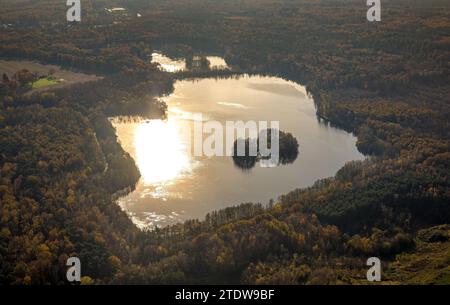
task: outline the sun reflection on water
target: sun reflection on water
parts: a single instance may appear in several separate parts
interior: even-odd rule
[[[141,172],[142,180],[145,185],[149,185],[156,186],[155,190],[158,194],[162,192],[162,186],[172,183],[178,178],[191,171],[192,167],[187,144],[180,134],[180,126],[177,121],[169,120],[165,121],[161,120],[150,120],[141,123],[137,128],[134,139],[134,144],[136,155],[136,161]],[[163,194],[159,194],[159,197]]]
[[[169,72],[173,73],[174,72],[182,71],[186,69],[186,65],[185,60],[174,60],[168,57],[158,53],[152,53],[152,63],[158,63],[163,71]]]

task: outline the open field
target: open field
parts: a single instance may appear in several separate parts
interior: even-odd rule
[[[32,83],[32,89],[38,89],[45,88],[47,87],[56,85],[60,83],[58,80],[51,79],[47,78],[42,78]]]
[[[75,72],[63,69],[60,67],[55,65],[43,64],[37,62],[24,60],[23,61],[9,60],[0,60],[0,75],[6,74],[10,77],[19,70],[26,69],[40,76],[48,76],[52,70],[52,75],[55,81],[49,81],[46,79],[39,80],[33,84],[33,89],[28,93],[33,93],[46,90],[50,88],[59,88],[78,83],[82,83],[101,79],[102,77],[94,75]]]

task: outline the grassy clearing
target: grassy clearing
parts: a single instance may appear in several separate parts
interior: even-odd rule
[[[36,81],[31,84],[32,89],[37,89],[54,85],[59,83],[59,81],[53,79],[47,78],[42,78]]]
[[[420,231],[415,251],[411,253],[405,253],[397,255],[396,260],[389,266],[385,277],[396,283],[407,284],[425,284],[446,285],[450,285],[450,225],[443,225]]]

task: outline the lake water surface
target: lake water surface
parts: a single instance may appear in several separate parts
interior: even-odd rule
[[[365,158],[355,147],[356,139],[353,135],[341,130],[331,127],[317,119],[315,105],[303,86],[275,77],[244,76],[237,78],[188,80],[176,81],[174,93],[164,98],[168,106],[168,115],[166,120],[145,120],[130,122],[112,120],[123,148],[133,156],[142,176],[134,191],[117,201],[138,226],[142,228],[167,225],[193,218],[202,218],[210,211],[246,202],[258,202],[265,203],[296,188],[311,186],[317,179],[333,176],[347,161]],[[299,154],[294,163],[271,168],[264,168],[257,165],[250,170],[244,171],[235,166],[231,157],[194,157],[190,148],[193,127],[195,115],[200,113],[203,120],[231,121],[280,121],[280,130],[292,133],[299,142]]]
[[[157,63],[162,71],[171,72],[176,72],[188,70],[185,59],[174,59],[164,55],[164,54],[158,52],[154,52],[151,56],[152,56],[152,63]],[[229,67],[223,58],[218,56],[205,56],[209,63],[209,69],[229,69]]]

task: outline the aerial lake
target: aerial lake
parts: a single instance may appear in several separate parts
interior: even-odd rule
[[[347,161],[365,159],[355,146],[356,138],[350,133],[330,126],[317,118],[313,100],[301,85],[277,77],[253,76],[246,75],[232,78],[220,79],[213,78],[176,81],[173,93],[162,98],[168,105],[167,119],[156,120],[112,120],[122,147],[134,158],[142,176],[134,191],[118,199],[118,203],[129,215],[135,224],[142,228],[150,228],[159,227],[194,218],[203,219],[207,212],[247,202],[257,202],[265,204],[296,188],[311,186],[316,180],[334,175]],[[225,124],[226,121],[279,121],[280,130],[291,133],[299,142],[299,152],[295,161],[290,164],[268,167],[255,166],[247,171],[237,167],[230,156],[196,157],[191,150],[193,125],[199,113],[203,121],[214,120]]]

